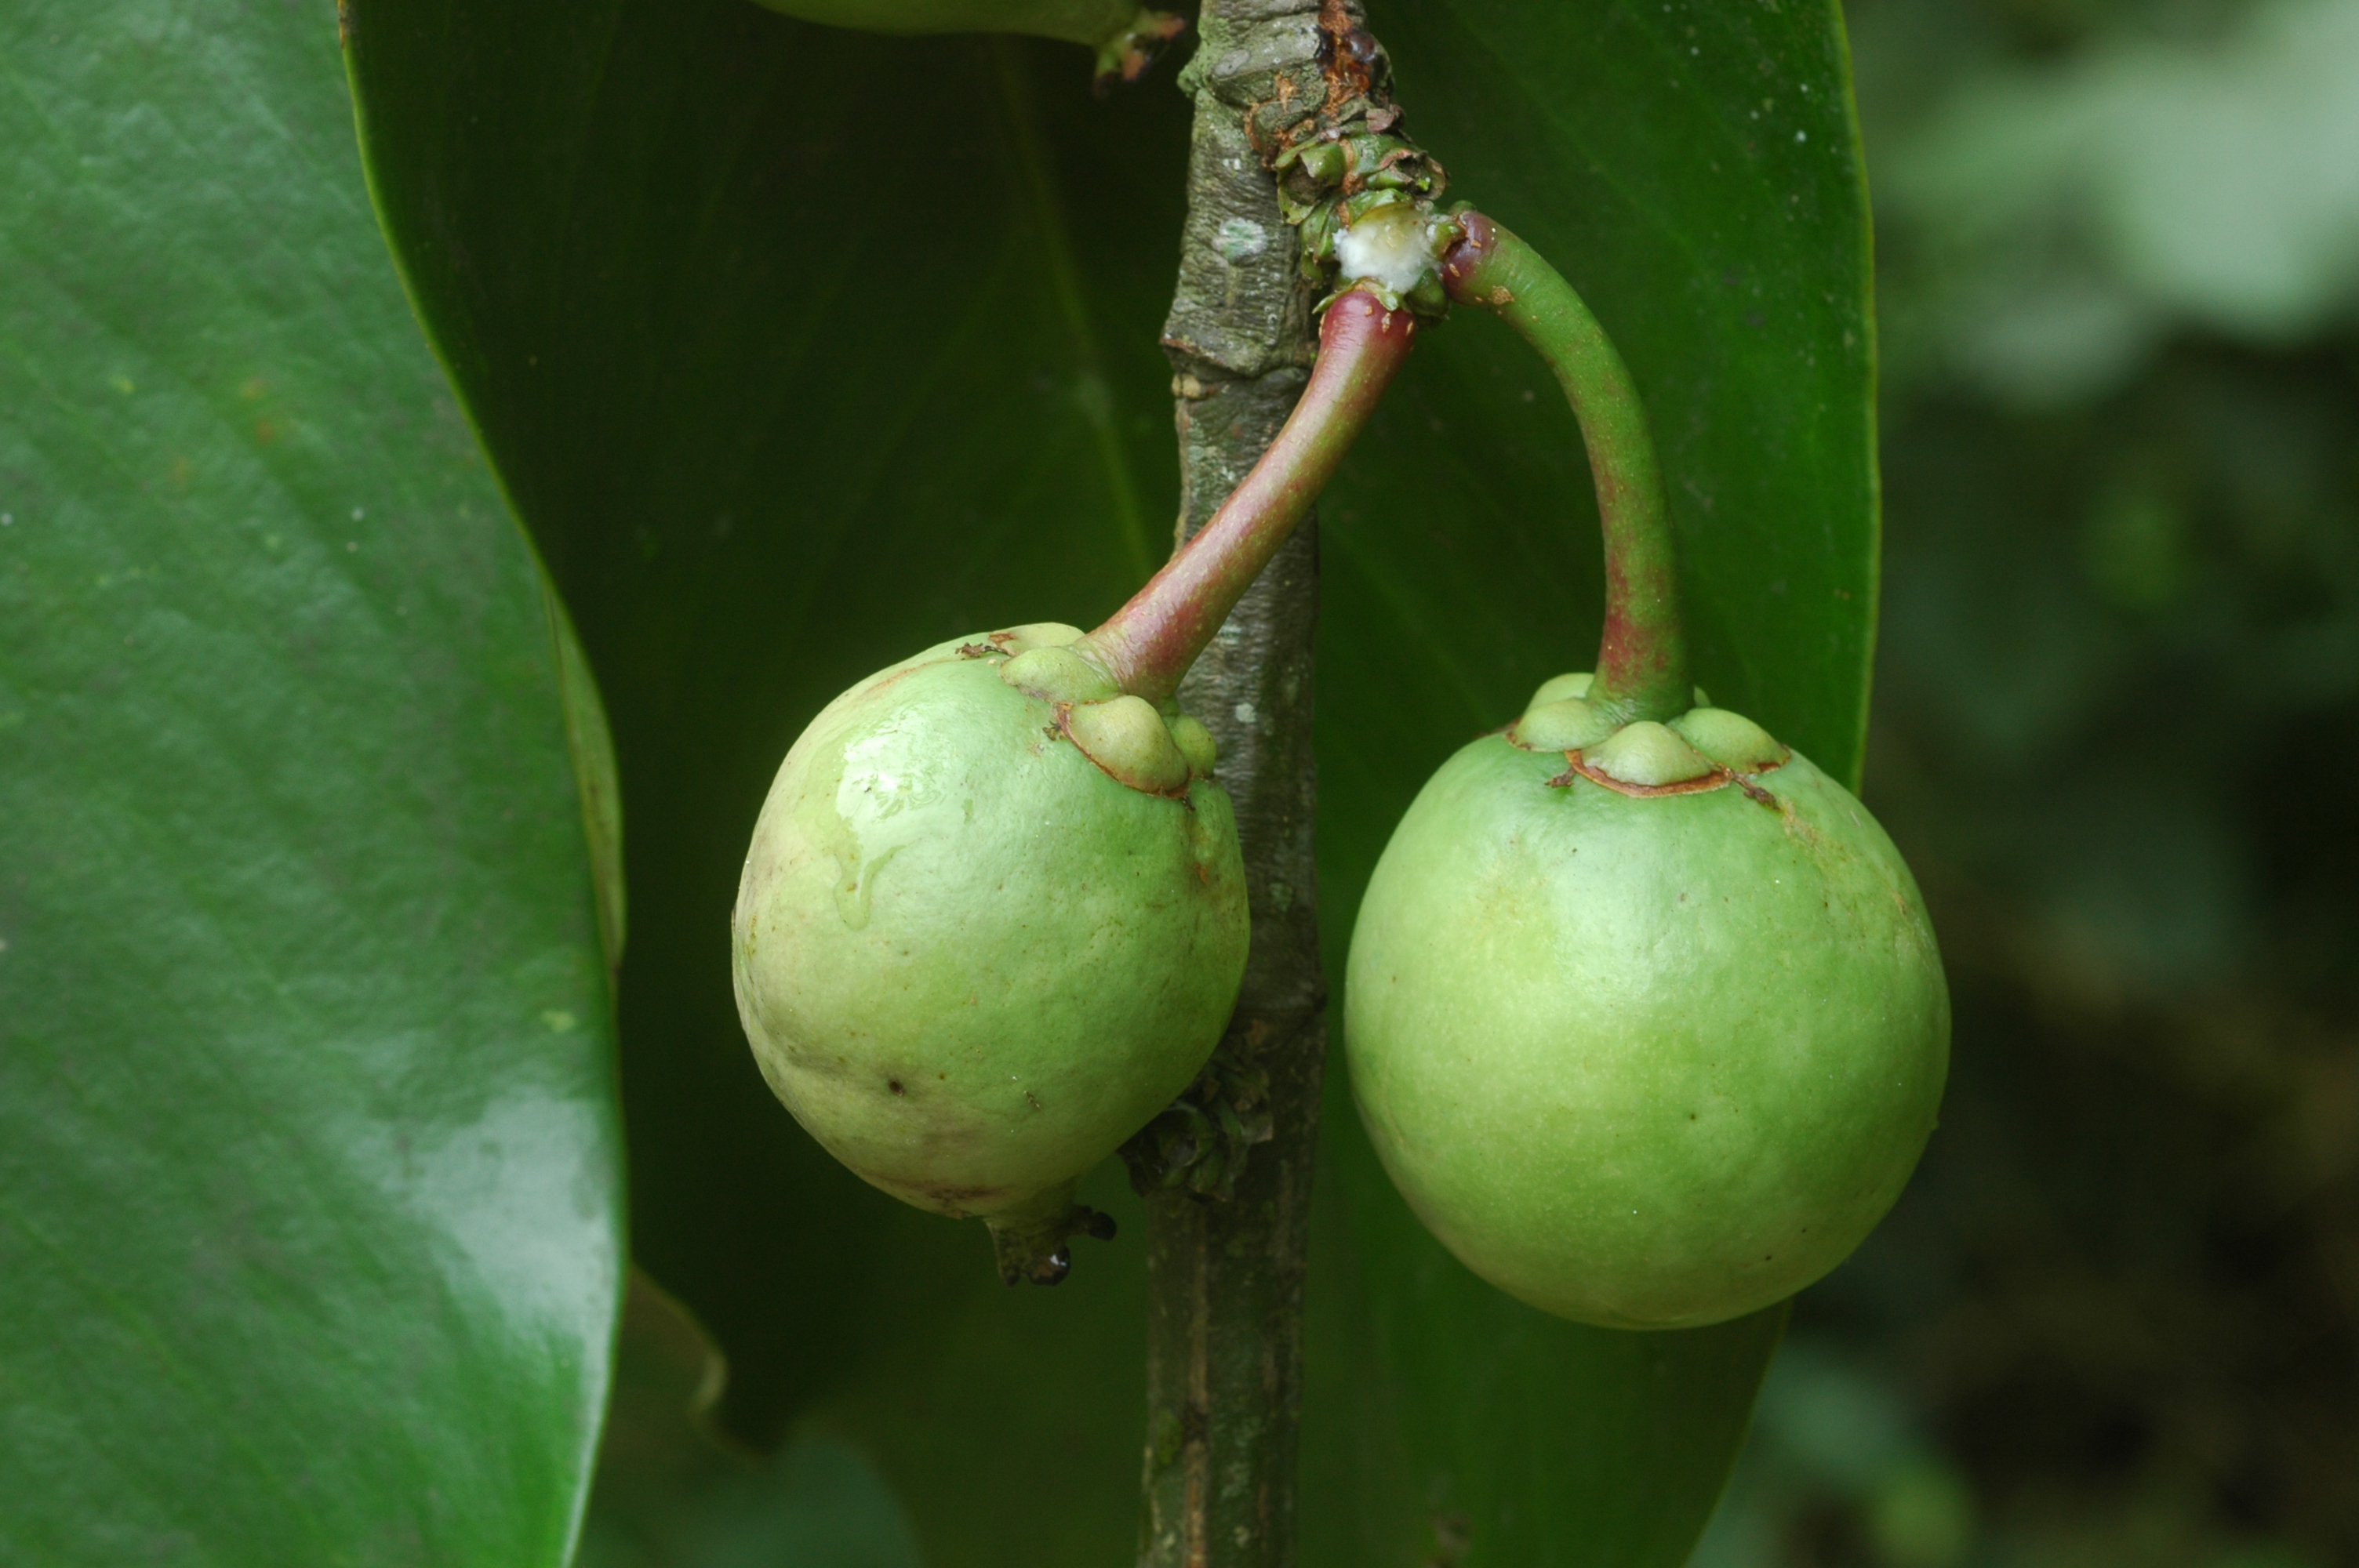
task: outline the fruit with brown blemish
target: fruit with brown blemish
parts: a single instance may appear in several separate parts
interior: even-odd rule
[[[1162,714],[1106,687],[1095,698],[1049,697],[1010,680],[1030,651],[1060,651],[1082,634],[1071,626],[1029,626],[943,643],[858,685],[817,717],[786,758],[755,831],[737,900],[733,962],[742,1019],[765,1077],[800,1123],[863,1179],[921,1208],[991,1220],[1011,1268],[1038,1279],[1062,1272],[1064,1232],[1095,1223],[1073,1207],[1071,1183],[1186,1087],[1219,1037],[1241,979],[1248,934],[1242,866],[1229,798],[1205,769],[1191,768]]]

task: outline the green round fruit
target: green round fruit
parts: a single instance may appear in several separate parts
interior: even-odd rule
[[[1249,925],[1232,805],[1209,776],[1210,738],[1190,719],[1168,720],[1138,697],[1122,696],[1064,645],[1079,632],[1045,624],[944,643],[860,683],[821,712],[789,751],[759,815],[733,918],[733,971],[741,1019],[767,1082],[798,1121],[857,1175],[908,1203],[943,1214],[992,1220],[1006,1269],[1048,1281],[1063,1272],[1062,1236],[1086,1224],[1071,1206],[1071,1183],[1160,1111],[1199,1072],[1223,1033],[1243,975]]]
[[[1006,32],[1042,36],[1093,45],[1129,24],[1139,9],[1136,0],[761,0],[767,6],[800,19],[864,30],[897,34],[932,34],[960,32]]]
[[[1939,954],[1916,884],[1887,837],[1849,792],[1740,716],[1701,707],[1669,724],[1614,724],[1584,708],[1585,682],[1559,677],[1514,730],[1471,742],[1445,763],[1412,805],[1378,863],[1357,919],[1346,976],[1345,1035],[1355,1100],[1386,1168],[1420,1218],[1469,1268],[1515,1296],[1558,1315],[1616,1329],[1690,1327],[1729,1319],[1788,1297],[1844,1260],[1897,1198],[1933,1127],[1946,1071],[1950,1011]],[[1588,749],[1536,750],[1569,735]]]

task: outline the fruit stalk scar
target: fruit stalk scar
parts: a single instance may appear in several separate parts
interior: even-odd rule
[[[1676,553],[1658,460],[1643,405],[1626,364],[1574,288],[1530,246],[1488,217],[1468,210],[1457,215],[1462,236],[1442,257],[1443,283],[1452,300],[1494,310],[1538,351],[1560,383],[1578,420],[1591,461],[1603,539],[1606,585],[1603,630],[1589,701],[1622,720],[1664,720],[1687,711],[1692,701],[1689,657],[1679,593]]]
[[[1104,669],[1121,690],[1159,705],[1169,702],[1188,669],[1323,489],[1414,344],[1417,319],[1407,308],[1389,308],[1370,289],[1354,287],[1335,298],[1326,311],[1316,367],[1299,400],[1272,446],[1211,521],[1125,604],[1074,648]]]

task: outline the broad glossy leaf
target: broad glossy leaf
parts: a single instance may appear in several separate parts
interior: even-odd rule
[[[731,1357],[730,1422],[765,1442],[810,1419],[865,1444],[914,1516],[930,1563],[1103,1559],[1133,1538],[1144,1382],[1144,1264],[1136,1240],[1089,1249],[1059,1291],[1010,1292],[996,1281],[984,1229],[919,1214],[853,1179],[792,1124],[756,1073],[731,997],[724,930],[747,834],[778,758],[812,711],[859,676],[942,636],[1022,621],[1102,617],[1160,557],[1176,477],[1159,323],[1180,211],[1186,106],[1166,89],[1093,100],[1085,50],[879,39],[788,22],[735,0],[618,4],[356,1],[350,50],[377,191],[425,313],[571,607],[613,719],[626,816],[631,938],[621,989],[637,1257],[709,1325]],[[1090,1199],[1136,1228],[1140,1212],[1108,1169]]]
[[[407,306],[365,199],[330,7],[207,0],[21,0],[0,14],[0,1559],[14,1563],[550,1564],[564,1562],[582,1504],[620,1284],[620,1164],[608,997],[585,832],[541,579]]]
[[[1060,1292],[1003,1293],[979,1231],[908,1212],[838,1171],[770,1100],[738,1035],[722,935],[746,834],[778,756],[819,704],[870,668],[946,634],[1044,617],[1093,622],[1160,555],[1177,486],[1158,330],[1176,261],[1187,106],[1160,83],[1093,103],[1080,51],[963,39],[886,41],[788,23],[731,0],[353,0],[353,60],[380,200],[428,320],[571,606],[613,712],[627,805],[633,936],[622,989],[639,1256],[710,1323],[734,1359],[733,1422],[763,1438],[800,1419],[857,1439],[897,1486],[932,1563],[1106,1560],[1132,1540],[1142,1390],[1139,1252],[1128,1239],[1087,1251]],[[1677,19],[1717,52],[1675,59],[1642,6],[1504,27],[1506,6],[1378,16],[1420,128],[1470,193],[1555,251],[1623,333],[1660,416],[1694,569],[1706,680],[1838,770],[1855,763],[1874,552],[1863,221],[1833,16],[1823,10]],[[1435,1511],[1462,1514],[1505,1562],[1574,1562],[1609,1534],[1630,1563],[1675,1563],[1708,1511],[1776,1335],[1775,1315],[1694,1336],[1595,1336],[1524,1313],[1440,1255],[1383,1184],[1339,1099],[1317,1269],[1306,1536],[1312,1561],[1422,1562]],[[1503,719],[1540,676],[1583,663],[1596,626],[1593,524],[1570,424],[1503,331],[1472,319],[1438,333],[1333,499],[1325,671],[1327,917],[1337,939],[1393,816],[1450,745]],[[1826,108],[1796,124],[1817,162],[1775,167],[1750,125],[1765,59]]]

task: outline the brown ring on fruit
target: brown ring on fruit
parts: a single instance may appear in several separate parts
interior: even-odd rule
[[[1564,752],[1568,765],[1565,772],[1546,781],[1549,787],[1569,788],[1576,776],[1630,797],[1655,797],[1702,793],[1735,784],[1755,799],[1767,803],[1772,797],[1749,781],[1785,765],[1783,759],[1745,774],[1724,767],[1700,777],[1660,785],[1633,784],[1612,777],[1587,765],[1580,751]]]

